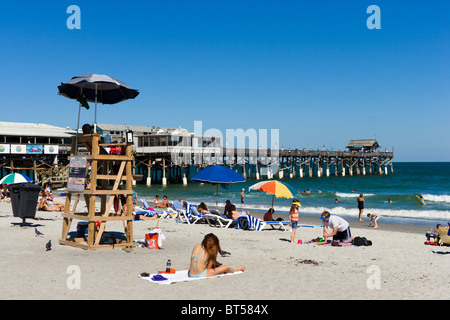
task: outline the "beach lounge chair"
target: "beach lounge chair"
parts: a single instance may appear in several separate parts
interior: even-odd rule
[[[185,211],[184,214],[185,221],[189,224],[194,224],[202,220],[202,218],[192,213],[192,208],[197,206],[188,203]]]
[[[134,206],[134,208],[133,213],[142,214],[149,215],[147,216],[152,216],[156,214],[156,212],[151,210],[147,210],[137,206]]]
[[[191,205],[190,208],[192,214],[200,218],[200,220],[205,221],[207,222],[210,227],[211,225],[211,221],[215,226],[216,224],[217,219],[216,215],[212,214],[207,214],[205,215],[201,213],[197,210],[197,206],[193,205]]]
[[[270,226],[272,230],[277,229],[275,230],[280,230],[289,231],[288,227],[290,225],[288,221],[262,221],[261,224],[261,230],[265,229],[265,228]]]
[[[181,215],[183,215],[186,210],[183,206],[183,204],[179,202],[174,201],[172,204],[172,208],[176,211],[176,215],[173,217],[176,219],[181,219]]]
[[[158,210],[154,210],[154,209],[150,207],[145,199],[142,198],[140,199],[143,205],[145,210],[151,211],[158,215],[160,219],[161,218],[164,218],[171,217],[171,212],[169,211]]]
[[[220,211],[214,210],[210,210],[211,214],[206,214],[206,216],[213,216],[220,227],[225,228],[229,228],[233,222],[236,222],[237,224],[238,220],[236,219],[231,219],[227,217],[222,213]]]

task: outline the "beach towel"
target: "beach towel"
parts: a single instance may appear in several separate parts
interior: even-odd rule
[[[245,214],[241,214],[238,218],[239,219],[247,219],[249,228],[253,228],[256,231],[260,231],[262,230],[261,226],[262,220],[261,220],[250,215]],[[236,229],[242,229],[242,228],[238,222]]]
[[[243,271],[238,271],[234,273],[226,273],[219,275],[211,277],[197,278],[188,276],[188,270],[177,271],[172,274],[151,274],[146,277],[139,275],[139,278],[154,283],[163,285],[167,285],[178,282],[184,282],[204,279],[208,279],[237,274],[243,273]]]

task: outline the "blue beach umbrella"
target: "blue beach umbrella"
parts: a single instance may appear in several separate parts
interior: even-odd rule
[[[226,167],[220,165],[211,166],[206,168],[200,172],[195,175],[191,180],[197,182],[215,184],[217,185],[216,194],[218,197],[218,185],[221,184],[237,183],[246,181],[241,175],[230,169]],[[218,204],[216,200],[216,208]]]
[[[226,167],[218,165],[214,165],[216,166],[211,166],[206,168],[200,172],[195,175],[192,179],[194,181],[206,183],[214,183],[212,184],[221,183],[234,183],[245,182],[245,179],[241,175],[230,169]]]

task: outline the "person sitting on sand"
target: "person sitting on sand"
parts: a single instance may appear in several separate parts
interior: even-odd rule
[[[369,218],[371,218],[371,220],[369,224],[369,228],[370,226],[371,228],[372,222],[374,222],[374,228],[378,228],[378,226],[377,222],[380,218],[381,216],[378,214],[374,214],[368,213],[367,216]]]
[[[352,241],[352,238],[349,223],[341,217],[335,215],[331,215],[328,211],[324,211],[321,216],[320,220],[321,219],[323,223],[323,231],[324,243],[326,243],[328,237],[333,237],[333,241],[339,241],[344,243],[348,243]],[[328,234],[327,228],[331,228],[332,232]]]
[[[217,266],[217,255],[222,253],[220,246],[219,239],[213,234],[211,233],[206,235],[201,243],[194,246],[193,250],[192,250],[190,266],[188,273],[188,276],[194,278],[199,278],[210,277],[218,275],[225,273],[232,273],[245,270],[245,265],[241,266],[235,269],[229,267],[225,265]]]
[[[38,210],[43,211],[64,211],[65,209],[65,205],[61,203],[50,201],[48,201],[46,196],[43,194],[41,198],[38,202]]]

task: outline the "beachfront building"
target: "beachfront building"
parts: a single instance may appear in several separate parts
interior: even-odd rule
[[[205,165],[216,164],[219,154],[221,155],[221,137],[207,136],[198,137],[188,130],[181,127],[175,128],[152,126],[119,125],[111,124],[97,124],[99,131],[106,140],[117,141],[121,141],[127,132],[132,132],[133,139],[134,143],[133,150],[135,157],[134,176],[139,179],[145,177],[146,184],[149,185],[154,181],[158,181],[165,185],[169,182],[173,182],[177,183],[182,182],[186,184],[190,175],[191,164],[197,163],[200,167]]]
[[[67,157],[70,151],[71,145],[71,138],[77,132],[68,127],[64,128],[46,124],[7,122],[0,122],[0,169],[0,178],[12,172],[17,172],[26,174],[36,181],[40,181],[54,175],[61,176],[63,168],[58,165],[60,157]]]

